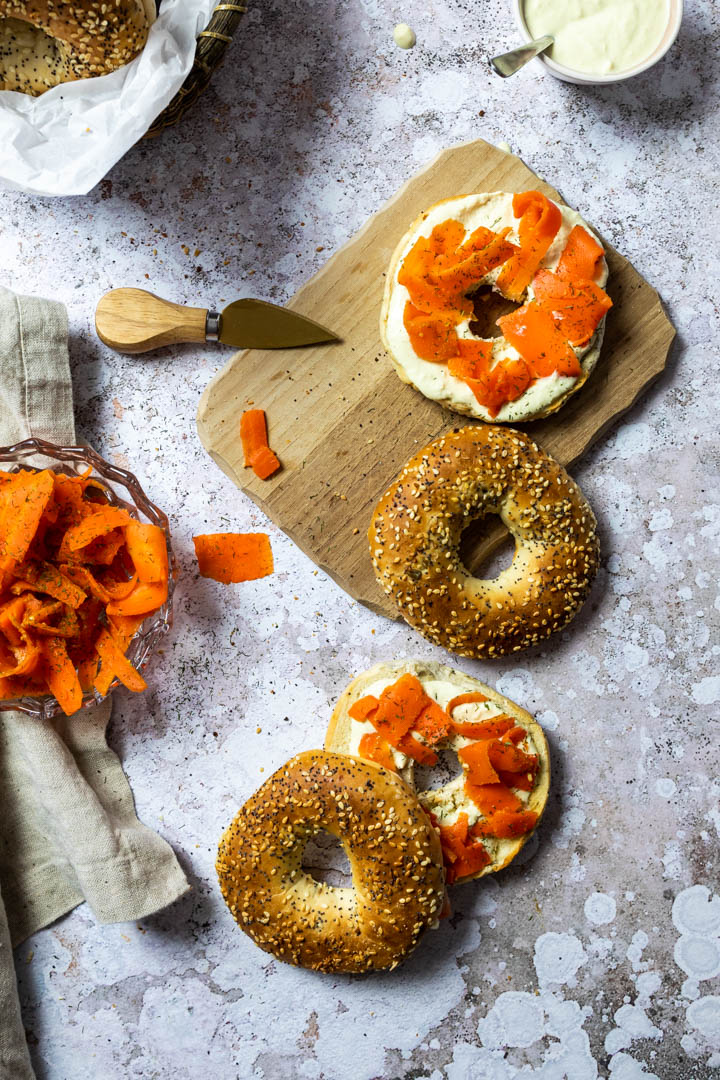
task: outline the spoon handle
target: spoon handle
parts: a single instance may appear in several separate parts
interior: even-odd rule
[[[496,73],[505,78],[513,74],[539,54],[549,48],[554,43],[554,36],[546,35],[511,51],[491,58],[490,63]]]

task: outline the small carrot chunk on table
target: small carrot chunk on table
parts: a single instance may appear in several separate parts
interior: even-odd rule
[[[269,538],[266,534],[216,533],[218,534],[203,534],[193,537],[200,575],[225,584],[235,583],[258,579],[273,573],[274,565]]]
[[[240,431],[243,450],[245,467],[251,467],[257,476],[261,479],[266,479],[275,473],[280,467],[280,462],[276,455],[269,447],[266,416],[264,410],[258,409],[246,410],[242,415],[240,423]]]

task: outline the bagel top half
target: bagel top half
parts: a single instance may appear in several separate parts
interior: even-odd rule
[[[490,858],[489,863],[476,873],[454,880],[470,880],[502,869],[512,861],[530,837],[545,808],[550,785],[550,758],[548,745],[542,728],[527,711],[480,681],[451,667],[432,661],[402,659],[389,663],[383,662],[356,677],[341,695],[331,716],[325,740],[327,750],[361,757],[360,744],[363,735],[375,731],[370,721],[360,723],[351,717],[349,711],[353,704],[370,694],[377,697],[403,675],[409,673],[418,679],[427,695],[443,709],[458,695],[477,692],[486,697],[483,703],[462,705],[453,710],[453,716],[465,723],[488,720],[503,715],[511,717],[517,726],[525,729],[526,737],[519,745],[526,753],[538,756],[538,766],[531,791],[514,790],[524,809],[538,814],[535,826],[520,836],[502,839],[487,837],[482,841]],[[467,815],[469,827],[478,826],[488,817],[468,796],[465,783],[467,768],[453,755],[474,740],[452,733],[434,748],[446,752],[442,757],[451,759],[449,771],[447,760],[440,761],[437,766],[423,766],[421,770],[412,758],[392,747],[392,755],[397,773],[413,788],[426,811],[431,814],[441,831],[456,824],[461,814]],[[449,774],[462,765],[459,774],[448,779]]]
[[[36,97],[59,84],[106,74],[129,63],[144,48],[150,27],[156,18],[156,0],[76,0],[72,3],[51,3],[46,0],[0,0],[0,90],[18,91]]]
[[[513,196],[509,191],[463,195],[442,200],[423,212],[412,224],[397,246],[388,268],[380,319],[380,332],[383,343],[401,379],[412,385],[425,396],[461,414],[496,423],[519,422],[540,418],[554,412],[585,383],[598,361],[605,328],[604,314],[588,342],[573,348],[581,373],[573,377],[554,372],[534,380],[516,400],[509,400],[495,413],[480,403],[470,384],[450,373],[449,363],[421,358],[414,349],[404,318],[411,292],[397,280],[405,259],[420,237],[429,238],[435,227],[454,220],[466,230],[463,244],[467,244],[475,230],[483,228],[499,235],[506,231],[506,240],[519,245],[520,219],[514,215]],[[602,243],[578,212],[547,198],[553,213],[560,215],[560,225],[548,249],[540,261],[538,270],[555,272],[571,233],[577,227],[583,228],[602,252]],[[466,342],[492,341],[491,372],[503,363],[520,361],[520,354],[495,327],[490,335],[480,330],[472,314],[453,327],[458,338]],[[498,278],[504,268],[501,264],[474,280],[465,292],[468,297],[484,292],[499,297]],[[608,269],[604,255],[600,255],[593,270],[592,284],[602,290],[607,281]],[[535,300],[534,288],[530,282],[519,299],[520,304]]]

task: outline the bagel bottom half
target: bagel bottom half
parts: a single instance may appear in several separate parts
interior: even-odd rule
[[[418,798],[440,829],[449,883],[483,876],[508,866],[529,839],[541,817],[547,801],[550,779],[550,754],[543,730],[528,712],[485,684],[451,667],[423,660],[401,660],[379,664],[355,678],[343,693],[332,714],[325,741],[326,750],[362,757],[364,746],[372,750],[384,728],[379,721],[353,719],[351,712],[368,714],[374,700],[408,674],[418,680],[428,698],[443,710],[460,696],[483,699],[456,703],[448,715],[450,724],[433,720],[434,732],[420,723],[407,734],[421,743],[421,750],[405,736],[399,742],[411,752],[405,753],[391,745],[385,748],[385,757],[407,783],[417,790]],[[529,773],[498,772],[496,784],[472,784],[475,751],[483,752],[492,746],[503,757],[531,764]],[[462,815],[466,815],[473,862],[456,861],[457,836]],[[437,765],[420,765],[413,752],[421,759],[437,756]],[[420,789],[418,773],[423,772],[431,785]],[[458,775],[447,779],[447,756]],[[514,820],[519,828],[530,825],[518,835],[491,835],[516,831]],[[489,733],[506,728],[507,734],[488,739]],[[477,865],[471,873],[462,873],[463,865]],[[404,707],[396,697],[396,713]],[[481,842],[486,854],[476,849]]]
[[[443,861],[438,835],[411,788],[400,777],[374,763],[315,749],[298,755],[274,773],[244,805],[220,840],[217,869],[221,890],[235,920],[260,948],[289,963],[320,971],[356,973],[394,968],[411,953],[423,932],[438,918],[445,899]],[[307,841],[323,830],[338,838],[348,856],[353,886],[340,889],[316,880],[302,868],[303,854]]]

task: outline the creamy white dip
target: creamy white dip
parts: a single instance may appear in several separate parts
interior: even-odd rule
[[[472,825],[483,816],[477,806],[467,796],[464,789],[465,765],[463,773],[442,787],[416,792],[424,808],[435,815],[442,826],[452,825],[462,812],[468,815],[468,824]],[[502,709],[492,701],[487,701],[459,705],[453,712],[453,718],[459,722],[479,722],[502,714]],[[449,702],[464,691],[450,681],[419,678],[424,690],[441,708],[446,708]],[[351,718],[349,754],[359,756],[359,744],[363,735],[376,732],[370,721],[359,722]],[[411,787],[415,788],[413,759],[393,749],[393,757],[401,775]],[[473,741],[460,735],[452,734],[435,748],[456,752]],[[383,690],[397,681],[397,676],[380,680],[363,689],[363,695],[379,697]],[[519,745],[526,753],[537,754],[537,749],[529,734]],[[516,790],[517,796],[524,802],[528,801],[530,793]],[[485,845],[498,847],[501,841],[488,840]],[[412,736],[423,741],[417,733]]]
[[[630,70],[649,57],[661,42],[669,21],[669,0],[524,0],[523,11],[526,25],[533,39],[551,33],[556,41],[547,53],[550,59],[570,69],[592,74],[605,74]]]
[[[478,402],[470,387],[463,381],[451,375],[446,364],[423,360],[415,353],[403,321],[405,305],[410,298],[408,290],[397,282],[397,276],[405,257],[420,236],[429,237],[434,227],[450,219],[461,221],[469,234],[482,225],[496,232],[509,227],[508,240],[517,243],[519,219],[514,216],[511,193],[496,192],[462,196],[437,203],[407,236],[396,255],[386,289],[381,325],[383,340],[402,378],[411,383],[428,398],[484,420],[498,422],[516,421],[543,411],[573,387],[578,379],[555,374],[536,380],[517,401],[504,404],[495,418]],[[558,204],[562,217],[561,226],[541,264],[541,268],[555,270],[572,228],[579,224],[600,242],[578,212]],[[604,329],[604,318],[587,346],[574,349],[584,373],[589,373],[597,362]],[[492,366],[505,357],[518,358],[519,354],[503,337],[493,340]],[[459,338],[478,340],[469,329],[469,319],[455,327]],[[478,284],[493,284],[501,271],[500,266],[483,277]],[[604,258],[597,284],[603,287],[607,279],[607,267]],[[534,295],[531,287],[527,290],[529,300]]]

